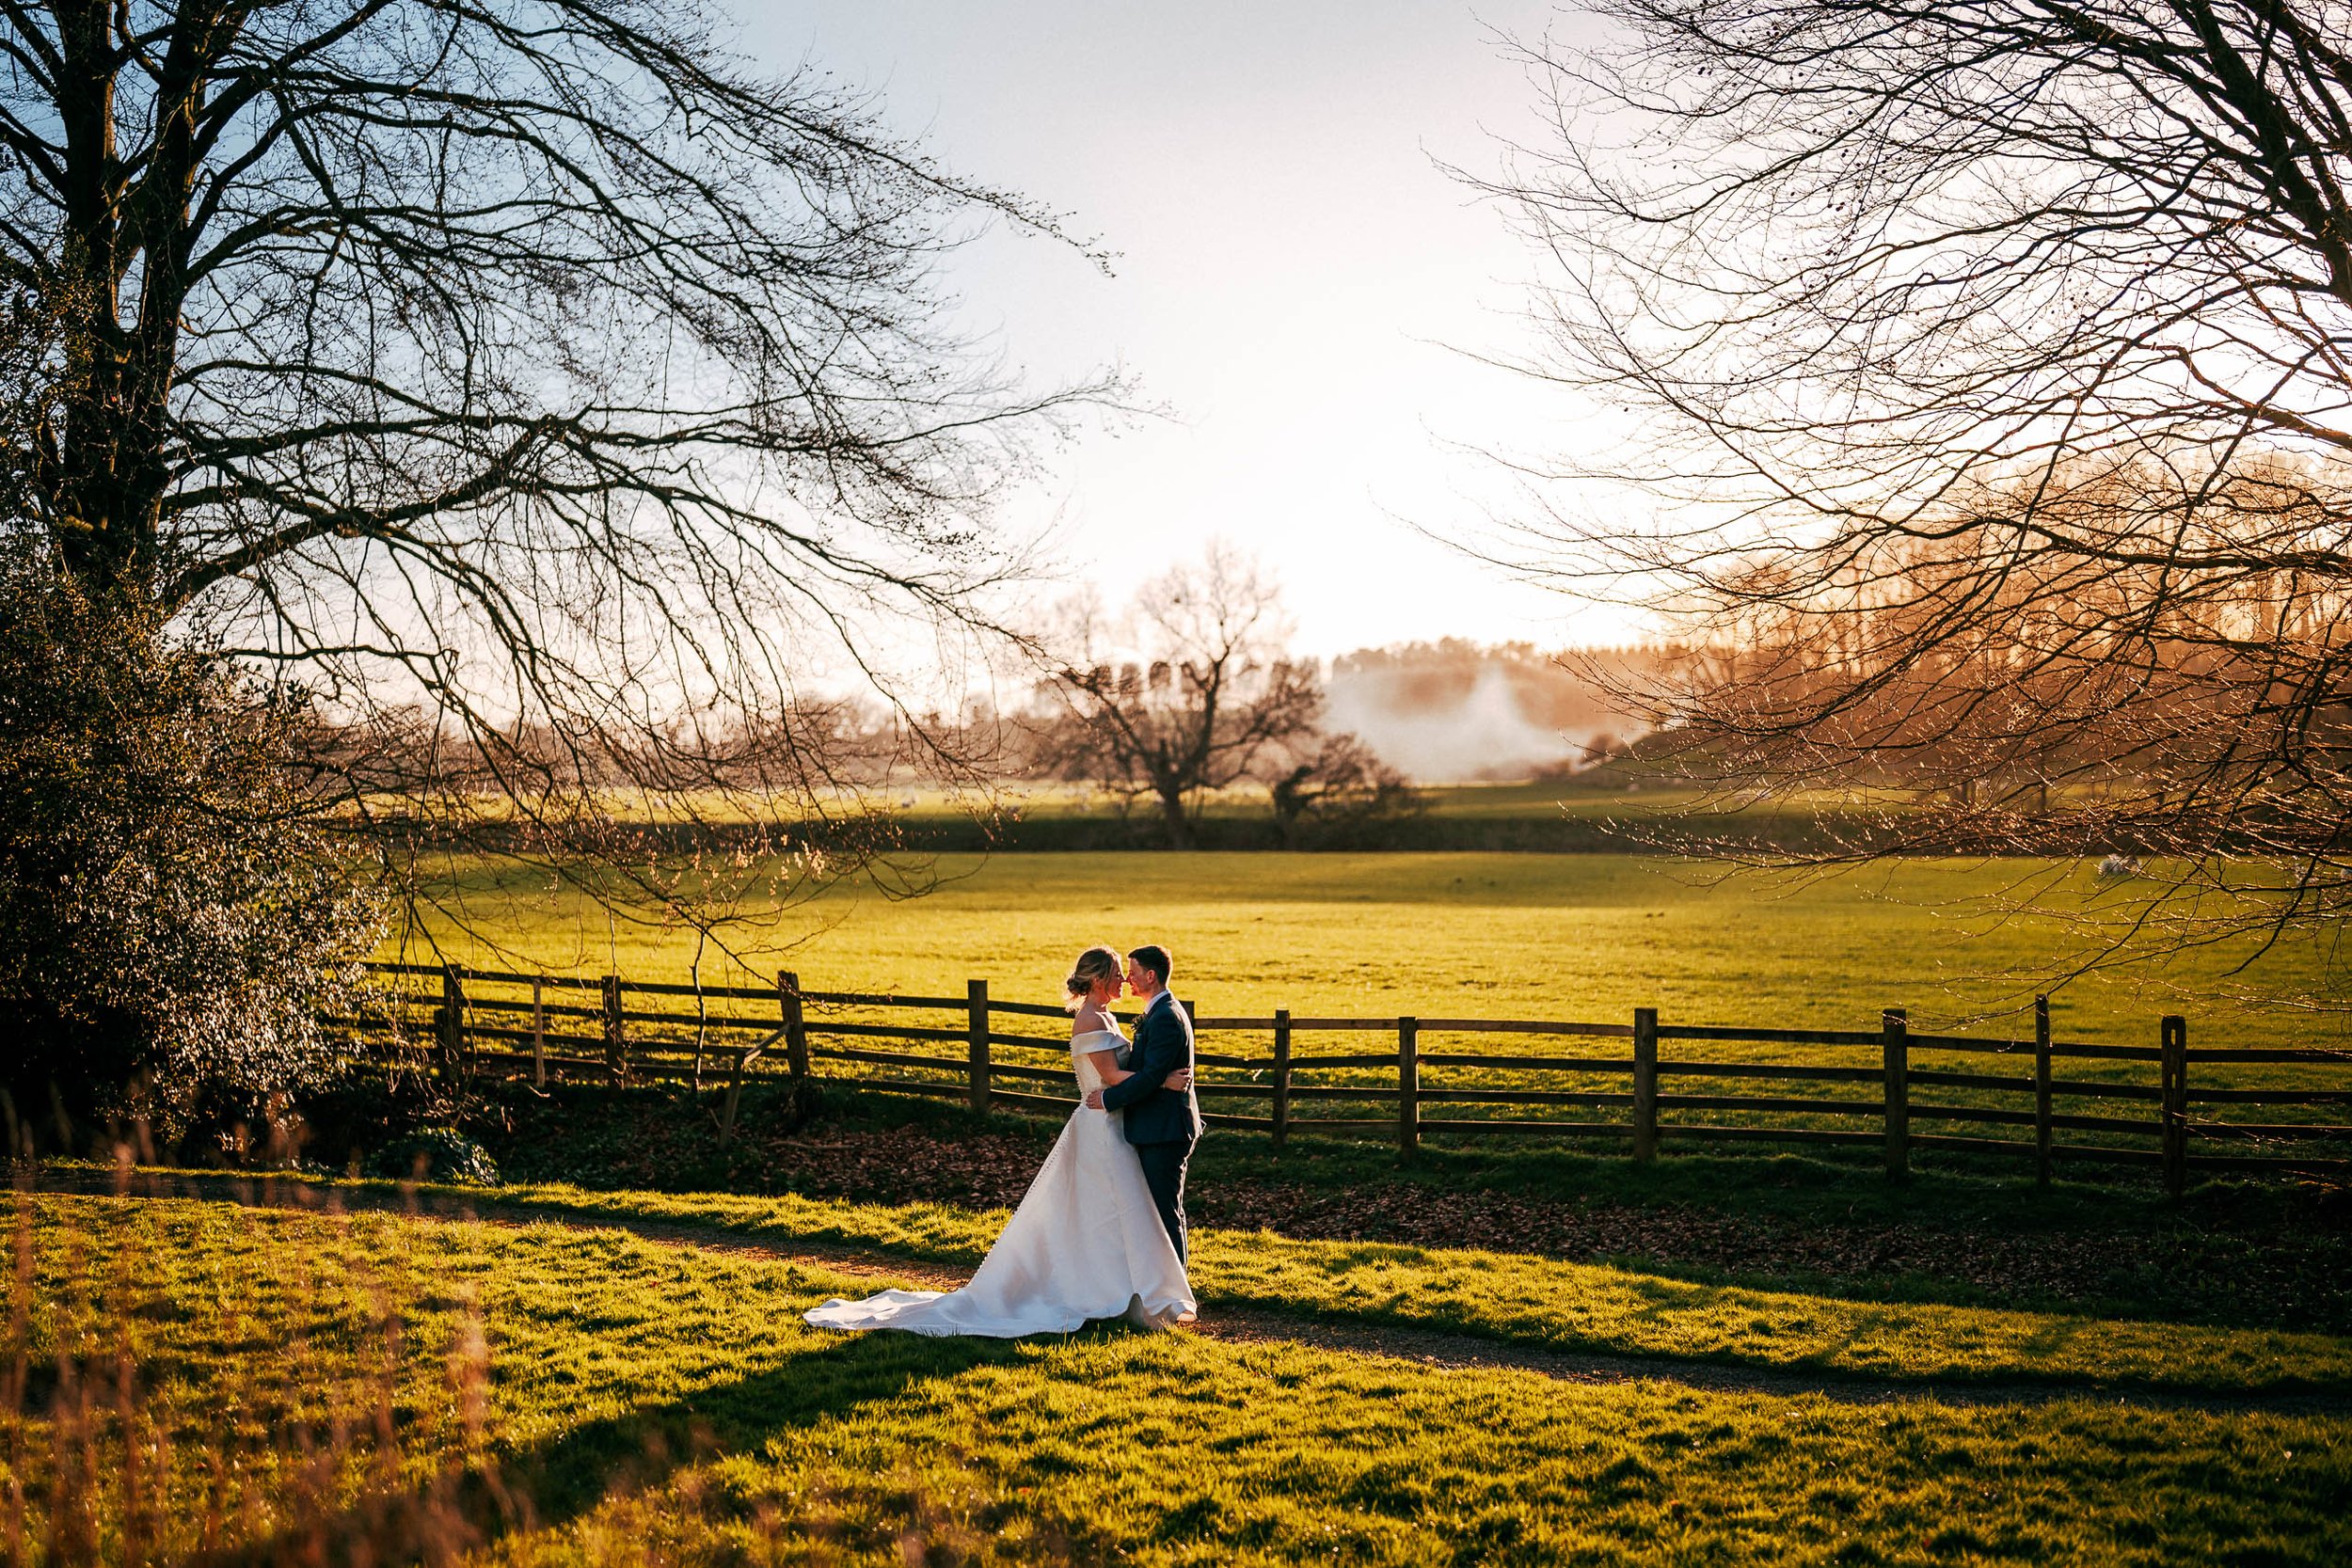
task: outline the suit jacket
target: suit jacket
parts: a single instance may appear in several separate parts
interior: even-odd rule
[[[1188,1089],[1181,1093],[1162,1087],[1166,1077],[1193,1064],[1194,1043],[1191,1020],[1165,990],[1155,998],[1136,1025],[1135,1037],[1122,1064],[1132,1075],[1103,1090],[1105,1110],[1125,1110],[1124,1135],[1129,1143],[1136,1145],[1194,1141],[1202,1128],[1196,1099]]]

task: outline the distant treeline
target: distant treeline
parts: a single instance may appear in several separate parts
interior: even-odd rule
[[[1950,851],[1934,836],[1934,800],[1820,811],[1787,802],[1735,810],[1659,809],[1639,793],[1618,800],[1606,789],[1605,777],[1587,775],[1563,787],[1563,800],[1534,799],[1517,809],[1450,809],[1441,797],[1419,811],[1394,816],[1318,819],[1294,824],[1288,843],[1269,811],[1234,801],[1198,817],[1190,848],[1208,851],[1496,851],[1546,853],[1842,855],[1881,847],[1925,855]],[[793,827],[710,818],[655,822],[606,819],[595,834],[600,853],[654,860],[718,853],[765,855],[815,847],[862,858],[894,853],[1114,852],[1168,848],[1163,827],[1150,811],[1073,810],[1063,801],[969,815],[949,809],[903,810],[802,822]],[[373,831],[396,832],[411,849],[449,853],[530,854],[559,861],[572,857],[580,847],[532,826],[473,827],[461,837],[422,823],[378,823]],[[2151,844],[2113,833],[2019,853],[2140,856],[2154,852]]]
[[[1819,851],[1834,842],[1811,816],[1794,815],[1711,821],[1706,831],[1683,830],[1628,813],[1622,819],[1554,810],[1515,815],[1449,815],[1440,811],[1408,816],[1311,825],[1295,847],[1316,851],[1503,851],[1554,853],[1621,853],[1667,848],[1679,842],[1696,849],[1728,837],[1762,849]],[[1152,821],[1140,817],[1055,814],[990,819],[930,817],[911,820],[904,827],[906,847],[939,852],[1102,852],[1165,848],[1167,843]],[[1284,847],[1275,824],[1264,816],[1211,816],[1196,824],[1194,849],[1252,852]]]
[[[1254,851],[1294,848],[1313,851],[1478,851],[1840,857],[1881,849],[1931,855],[1951,851],[1935,837],[1931,802],[1820,811],[1786,803],[1723,811],[1661,812],[1589,796],[1563,805],[1530,804],[1524,811],[1450,812],[1441,805],[1416,815],[1308,824],[1288,846],[1264,814],[1205,815],[1197,822],[1192,847],[1199,850]],[[897,841],[907,849],[935,852],[1106,852],[1166,848],[1166,841],[1149,816],[1049,811],[982,817],[909,814],[897,824]],[[2053,843],[2016,852],[2091,857],[2149,855],[2153,847],[2124,833],[2107,833],[2075,843]]]

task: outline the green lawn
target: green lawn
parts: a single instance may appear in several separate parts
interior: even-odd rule
[[[1957,1405],[1925,1395],[1890,1403],[1699,1391],[1661,1382],[1590,1386],[1305,1348],[1112,1331],[1021,1344],[818,1336],[798,1323],[807,1305],[868,1287],[820,1269],[558,1228],[257,1213],[192,1201],[39,1198],[27,1210],[24,1363],[37,1368],[30,1415],[9,1411],[8,1480],[29,1501],[20,1561],[423,1558],[463,1562],[1761,1562],[2336,1563],[2352,1552],[2352,1446],[2337,1415],[2154,1408],[2087,1399]],[[2056,1367],[2098,1329],[2054,1324],[2008,1345],[2014,1361]],[[1464,1289],[1509,1262],[1430,1254],[1426,1265]],[[1653,1313],[1663,1347],[1709,1348],[1705,1329]],[[2207,1370],[2213,1386],[2260,1385],[2265,1372],[2223,1354]],[[1355,1309],[1327,1293],[1307,1304],[1332,1315]],[[2179,1341],[2183,1361],[2210,1349],[2195,1333]],[[1204,1288],[1235,1259],[1201,1261]]]
[[[2013,1307],[2051,1313],[2352,1332],[2352,1211],[2323,1184],[2200,1174],[2177,1201],[2149,1178],[2068,1164],[2042,1189],[2017,1164],[1924,1157],[1910,1181],[1890,1182],[1869,1158],[1716,1144],[1640,1164],[1607,1141],[1558,1144],[1522,1137],[1430,1142],[1407,1164],[1380,1142],[1301,1137],[1279,1153],[1263,1135],[1218,1132],[1200,1142],[1191,1166],[1189,1209],[1200,1227],[1325,1240],[1513,1250],[1774,1292]],[[781,1083],[747,1089],[734,1139],[722,1139],[714,1114],[724,1090],[513,1084],[489,1086],[469,1124],[512,1182],[679,1194],[797,1195],[891,1205],[930,1201],[981,1212],[1016,1201],[1060,1129],[1051,1117],[976,1115],[953,1103],[830,1088],[816,1120],[795,1124]],[[327,1168],[342,1168],[375,1147],[364,1129],[327,1127],[313,1145]]]
[[[1177,957],[1176,989],[1205,1016],[1310,1016],[1582,1020],[1625,1025],[1637,1006],[1656,1006],[1663,1022],[1875,1030],[1883,1007],[1907,1007],[1915,1032],[1952,1030],[2029,1042],[2031,1000],[2074,940],[2059,920],[2003,912],[2021,893],[2112,919],[2135,895],[2078,864],[1912,861],[1836,878],[1746,872],[1654,855],[1145,853],[941,859],[922,897],[886,897],[870,884],[838,886],[782,913],[775,965],[796,969],[804,988],[955,997],[981,977],[996,1000],[1057,1001],[1069,961],[1083,945],[1162,941]],[[2225,946],[2091,971],[2058,989],[2052,1010],[2058,1037],[2153,1046],[2162,1013],[2185,1012],[2197,1046],[2343,1044],[2343,1016],[2230,1001],[2233,990],[2312,994],[2330,983],[2314,950],[2288,942],[2260,956]],[[584,898],[478,869],[456,882],[474,930],[499,935],[502,952],[445,925],[450,955],[475,965],[684,980],[695,942],[681,931],[610,925]],[[1872,1135],[1882,1123],[1871,1083],[1797,1085],[1821,1111],[1665,1107],[1668,1147],[1676,1122],[1820,1129]],[[1915,1092],[1915,1133],[2029,1138],[2014,1122],[1972,1122],[1938,1113],[2026,1115],[2032,1101],[2018,1091],[1933,1085]],[[1435,1067],[1422,1072],[1424,1091],[1627,1093],[1626,1075]],[[1827,1063],[1875,1074],[1876,1045],[1665,1043],[1666,1063]],[[2352,1084],[2340,1064],[2199,1063],[2198,1087],[2341,1092]],[[1422,1052],[1625,1057],[1627,1041],[1477,1034],[1423,1026]],[[1553,1108],[1428,1100],[1424,1119],[1627,1119],[1623,1106]],[[2340,1104],[2199,1106],[2198,1116],[2221,1122],[2341,1124]],[[1293,1114],[1363,1120],[1351,1136],[1391,1137],[1393,1100],[1300,1100]],[[2031,1062],[1918,1049],[1911,1069],[2027,1078]],[[1212,1067],[1216,1111],[1265,1117],[1264,1077]],[[2069,1059],[2059,1080],[2154,1089],[2153,1063]],[[1750,1096],[1790,1092],[1786,1085],[1684,1074],[1665,1085],[1673,1096]],[[1395,1088],[1394,1068],[1321,1069],[1302,1081],[1360,1096]],[[1395,1051],[1393,1036],[1304,1032],[1299,1055]],[[2061,1095],[2058,1111],[2153,1124],[2148,1102]],[[961,1017],[818,1008],[814,1021],[961,1026]],[[2344,1158],[2346,1139],[2292,1145],[2198,1144],[2198,1149]],[[1264,1059],[1271,1042],[1263,1030],[1204,1034],[1203,1050]],[[1067,1065],[1060,1049],[998,1045],[998,1060],[1048,1072]],[[2061,1144],[2153,1147],[2145,1133],[2072,1128]],[[706,983],[773,982],[706,948]],[[826,1064],[834,1075],[936,1078],[930,1069]],[[1054,1037],[1057,1024],[1016,1020],[1004,1027]]]
[[[1085,944],[1162,942],[1176,955],[1178,990],[1209,1014],[1305,1013],[1627,1020],[1635,1006],[1657,1006],[1668,1022],[1873,1028],[1883,1007],[1907,1006],[1921,1029],[1975,1018],[2011,1030],[2069,948],[2066,928],[2043,917],[2002,917],[2004,897],[2029,882],[2066,905],[2114,912],[2130,894],[2102,885],[2088,867],[2032,863],[1915,862],[1831,879],[1754,874],[1661,857],[1618,855],[1133,853],[941,858],[926,896],[892,899],[866,886],[840,886],[787,911],[760,940],[791,942],[749,971],[708,949],[705,980],[770,983],[773,968],[796,968],[806,987],[960,994],[967,977],[987,977],[998,998],[1057,1002],[1069,961]],[[2060,1036],[2153,1044],[2159,1013],[2186,1011],[2195,1043],[2303,1043],[2346,1037],[2333,1018],[2236,1006],[2224,994],[2253,983],[2289,993],[2324,989],[2328,977],[2314,950],[2289,945],[2234,974],[2247,951],[2224,948],[2089,975],[2060,989],[2053,1005]],[[695,958],[691,932],[609,924],[583,897],[548,892],[544,878],[469,871],[452,879],[452,902],[476,930],[496,933],[500,952],[460,934],[454,914],[439,926],[460,961],[522,963],[562,972],[682,981]]]
[[[1913,1302],[1890,1303],[1695,1283],[1645,1273],[1488,1251],[1301,1240],[1268,1233],[1208,1230],[1195,1233],[1193,1264],[1202,1303],[1402,1324],[1589,1354],[1692,1357],[1770,1370],[1955,1383],[2053,1381],[2189,1392],[2311,1388],[2352,1396],[2352,1342],[2335,1336]],[[976,1267],[1009,1215],[932,1205],[889,1206],[809,1198],[650,1194],[525,1185],[501,1190],[499,1201],[591,1220],[602,1217],[701,1226],[785,1247],[811,1242]]]

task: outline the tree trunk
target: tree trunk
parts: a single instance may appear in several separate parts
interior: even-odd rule
[[[1285,849],[1295,849],[1298,826],[1308,803],[1305,793],[1310,768],[1302,767],[1294,769],[1275,781],[1270,788],[1271,808],[1279,845]]]
[[[1192,848],[1192,824],[1185,809],[1184,790],[1164,788],[1157,792],[1169,849],[1183,850]]]

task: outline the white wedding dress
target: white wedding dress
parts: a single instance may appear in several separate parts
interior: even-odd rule
[[[1120,1113],[1089,1110],[1082,1104],[1072,1116],[1013,1215],[967,1286],[950,1292],[890,1290],[859,1301],[833,1300],[804,1314],[812,1325],[841,1330],[894,1329],[935,1336],[1014,1337],[1077,1330],[1089,1321],[1124,1316],[1143,1326],[1166,1326],[1195,1307],[1185,1271],[1160,1220],[1133,1148],[1124,1139]],[[1124,1046],[1124,1037],[1114,1029],[1078,1034],[1072,1042],[1073,1069],[1082,1096],[1102,1084],[1089,1054]]]

